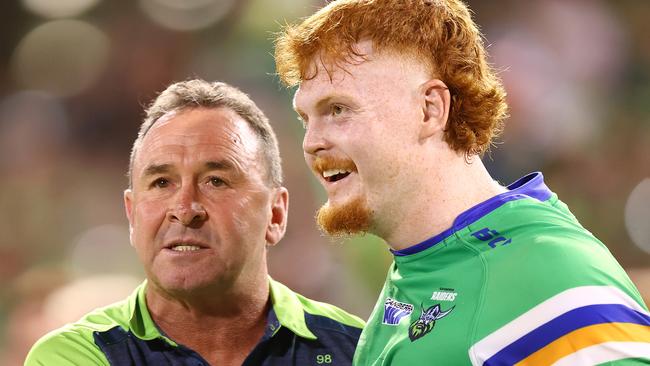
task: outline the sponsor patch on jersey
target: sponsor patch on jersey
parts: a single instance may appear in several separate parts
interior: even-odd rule
[[[414,307],[412,304],[404,303],[398,301],[388,297],[385,302],[384,307],[384,314],[382,323],[388,325],[398,325],[401,319],[409,315],[413,312]]]
[[[425,309],[421,306],[422,311],[418,319],[412,323],[409,327],[408,335],[411,342],[421,338],[433,330],[436,321],[441,319],[450,314],[455,307],[454,305],[449,309],[445,311],[441,310],[440,304],[437,304]]]

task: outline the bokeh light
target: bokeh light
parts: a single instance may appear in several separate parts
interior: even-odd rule
[[[230,11],[234,4],[234,0],[187,0],[183,1],[167,0],[138,0],[142,10],[149,18],[161,26],[174,30],[181,31],[192,31],[208,27],[216,23],[224,17]]]
[[[268,0],[248,0],[246,7],[247,11],[242,14],[240,26],[245,30],[252,33],[261,34],[266,34],[279,31],[280,27],[293,19],[305,17],[311,14],[314,9],[314,0],[274,0],[272,6],[269,6]]]
[[[25,8],[37,15],[47,18],[55,18],[72,17],[77,16],[83,13],[98,4],[100,0],[22,0],[22,3]]]
[[[74,247],[68,257],[70,269],[79,276],[100,273],[121,273],[136,274],[141,273],[140,266],[135,252],[129,244],[128,227],[120,225],[107,224],[95,227],[89,229],[80,234]]]
[[[628,233],[633,242],[641,249],[650,254],[650,227],[649,223],[650,213],[650,178],[646,178],[635,187],[628,198],[625,208],[625,222]]]
[[[106,65],[109,52],[109,41],[106,35],[95,26],[88,23],[76,20],[58,20],[45,23],[32,30],[21,40],[13,55],[12,62],[13,77],[19,85],[25,88],[45,91],[57,96],[70,96],[80,93],[95,82]]]
[[[74,281],[56,290],[49,295],[43,305],[43,319],[47,320],[50,329],[61,326],[66,323],[75,321],[91,310],[122,300],[134,291],[134,289],[142,280],[130,275],[120,274],[104,274],[91,276]]]
[[[67,138],[68,133],[67,118],[64,106],[61,101],[45,93],[36,91],[25,91],[10,95],[0,102],[0,167],[11,170],[27,166],[33,167],[36,163],[50,155],[52,150],[63,145]]]

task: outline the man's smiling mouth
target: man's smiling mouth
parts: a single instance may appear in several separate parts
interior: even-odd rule
[[[328,182],[332,183],[340,180],[345,178],[346,177],[352,172],[351,170],[343,169],[329,169],[322,172],[322,177]]]
[[[324,181],[328,183],[333,183],[346,178],[352,173],[357,172],[356,166],[350,159],[340,159],[329,157],[317,157],[313,162],[312,166],[314,171],[323,178]]]

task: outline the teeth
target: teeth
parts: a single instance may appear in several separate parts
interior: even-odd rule
[[[193,251],[198,250],[201,248],[199,246],[189,245],[179,245],[171,247],[172,250],[181,252],[188,251]]]
[[[352,172],[348,170],[338,169],[331,169],[329,170],[324,170],[322,174],[324,178],[328,178],[338,174],[343,174],[350,173]]]

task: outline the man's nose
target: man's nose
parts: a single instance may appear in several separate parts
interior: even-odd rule
[[[321,151],[326,150],[330,147],[330,143],[326,133],[327,131],[324,124],[320,121],[315,119],[314,120],[309,122],[309,123],[306,127],[305,134],[303,140],[303,150],[305,154],[314,155]]]
[[[207,212],[197,197],[197,190],[192,186],[184,186],[177,193],[177,198],[168,212],[167,217],[170,221],[179,223],[185,226],[194,226],[202,224],[207,218]]]

